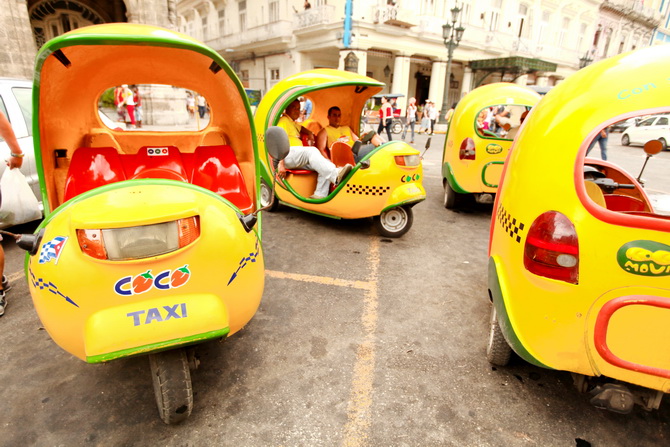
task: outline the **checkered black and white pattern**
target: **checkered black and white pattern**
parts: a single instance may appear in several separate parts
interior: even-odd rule
[[[505,232],[518,243],[522,242],[521,241],[521,237],[525,227],[525,224],[512,217],[510,213],[501,205],[498,210],[497,219],[500,224]]]
[[[357,185],[347,184],[346,193],[364,195],[383,195],[390,190],[390,186],[373,186]]]

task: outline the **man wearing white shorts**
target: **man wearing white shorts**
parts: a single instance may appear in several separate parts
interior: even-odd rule
[[[285,177],[287,169],[308,169],[317,172],[317,187],[310,199],[323,199],[329,194],[330,183],[336,185],[354,168],[350,163],[338,169],[327,157],[326,154],[314,146],[314,134],[294,121],[300,116],[300,102],[296,99],[285,110],[277,125],[285,130],[289,138],[290,148],[288,156],[278,164],[278,173],[281,178]],[[312,146],[303,146],[300,135],[307,135],[309,141]]]

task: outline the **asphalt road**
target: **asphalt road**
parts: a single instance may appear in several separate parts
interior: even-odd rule
[[[125,359],[90,366],[62,351],[43,330],[33,308],[22,269],[23,254],[8,241],[2,242],[7,251],[6,271],[14,285],[6,315],[0,319],[0,403],[0,445],[95,446],[165,445],[170,446],[529,446],[665,446],[670,436],[670,403],[651,413],[638,408],[626,416],[592,408],[587,395],[577,393],[569,373],[539,369],[517,359],[507,368],[492,368],[485,358],[489,306],[486,283],[487,250],[491,205],[477,205],[460,213],[443,209],[440,164],[444,135],[438,135],[426,155],[424,181],[429,199],[415,207],[414,226],[401,240],[377,237],[369,220],[337,221],[284,207],[264,217],[264,249],[267,273],[264,299],[256,316],[244,330],[224,342],[212,342],[197,347],[201,365],[192,375],[196,403],[191,417],[182,425],[166,426],[159,420],[155,406],[147,357]],[[642,156],[641,148],[616,148],[612,142],[609,159],[634,165]],[[667,180],[670,152],[656,157],[647,177]],[[427,137],[416,138],[420,148]]]

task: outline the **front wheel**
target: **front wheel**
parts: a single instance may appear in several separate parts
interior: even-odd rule
[[[278,206],[278,201],[272,190],[268,184],[263,180],[261,180],[260,197],[261,207],[265,208],[267,206],[269,211],[275,211]]]
[[[630,140],[628,135],[624,134],[621,139],[621,144],[625,146],[627,146],[630,144]]]
[[[176,349],[149,355],[149,359],[156,401],[160,417],[167,424],[175,424],[188,418],[191,413],[193,405],[193,393],[188,358],[184,349]]]
[[[489,326],[490,331],[486,354],[487,356],[487,360],[492,364],[498,366],[506,366],[510,361],[512,350],[505,339],[497,319],[497,313],[494,305],[491,302],[491,308]]]
[[[399,121],[398,120],[394,120],[392,124],[391,130],[393,134],[400,134],[402,131],[402,123]]]
[[[399,206],[389,209],[374,217],[374,222],[378,232],[383,236],[388,237],[397,238],[402,236],[411,228],[413,221],[413,213],[411,208]]]

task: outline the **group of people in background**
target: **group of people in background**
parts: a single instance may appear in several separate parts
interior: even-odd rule
[[[116,107],[119,121],[126,123],[127,128],[142,128],[142,102],[138,87],[134,85],[131,89],[127,84],[122,84],[124,85],[115,88],[114,93],[114,103]]]
[[[195,117],[196,111],[201,119],[204,118],[208,110],[206,99],[201,95],[196,93],[195,96],[190,92],[187,92],[186,103],[186,108],[191,118]]]

